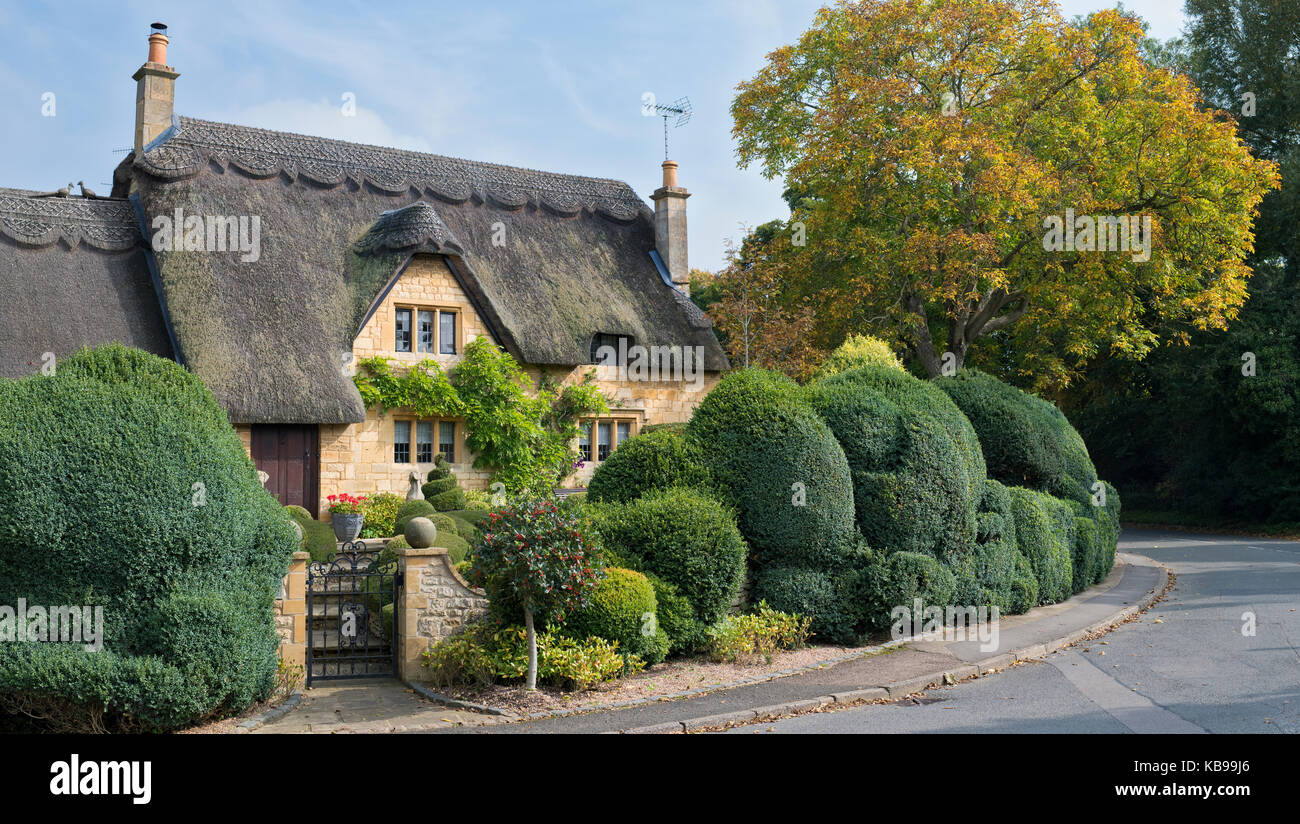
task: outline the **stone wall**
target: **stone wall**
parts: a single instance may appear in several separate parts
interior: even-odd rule
[[[397,554],[404,579],[395,609],[395,625],[399,634],[399,677],[407,681],[424,680],[424,671],[421,665],[422,653],[439,640],[448,636],[467,623],[486,614],[487,600],[481,590],[472,589],[455,571],[445,549],[435,547],[422,549],[398,549]]]
[[[294,552],[288,571],[283,580],[280,594],[274,603],[274,622],[281,641],[279,656],[286,664],[304,666],[306,661],[307,628],[306,617],[306,568],[311,556],[305,552]]]

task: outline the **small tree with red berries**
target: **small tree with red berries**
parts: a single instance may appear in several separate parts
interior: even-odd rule
[[[523,496],[492,512],[482,527],[482,537],[473,552],[473,573],[476,584],[483,587],[497,614],[504,615],[521,608],[524,617],[529,656],[526,684],[528,690],[536,690],[537,665],[536,620],[543,617],[549,624],[562,624],[568,615],[585,606],[599,579],[594,550],[576,515],[559,507],[554,500]]]

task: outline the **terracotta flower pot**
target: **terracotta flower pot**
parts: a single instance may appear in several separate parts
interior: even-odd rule
[[[356,540],[363,528],[364,518],[364,513],[332,513],[332,524],[337,540],[341,542],[350,542]]]

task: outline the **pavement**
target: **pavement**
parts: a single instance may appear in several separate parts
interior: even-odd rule
[[[1002,618],[996,646],[972,640],[914,642],[820,669],[677,700],[663,700],[621,709],[481,727],[438,728],[429,732],[468,733],[677,733],[754,722],[759,718],[805,712],[858,705],[864,702],[897,700],[919,692],[933,684],[954,683],[999,671],[1021,661],[1047,656],[1054,649],[1103,631],[1112,623],[1129,618],[1158,595],[1167,579],[1163,568],[1140,556],[1124,553],[1105,582],[1058,605],[1038,608],[1024,615]]]
[[[410,687],[393,678],[376,678],[327,682],[304,692],[302,702],[290,712],[253,730],[250,734],[337,733],[378,733],[431,731],[463,724],[493,724],[503,722],[500,717],[446,707],[417,695]]]
[[[1121,551],[1136,552],[1166,564],[1176,575],[1176,584],[1166,599],[1139,617],[1101,637],[1050,653],[1041,662],[1019,665],[992,676],[930,690],[920,699],[807,714],[727,729],[729,734],[850,733],[1296,733],[1300,726],[1300,542],[1129,528],[1121,536]]]

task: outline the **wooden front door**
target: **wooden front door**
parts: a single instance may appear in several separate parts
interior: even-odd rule
[[[251,453],[257,469],[269,474],[265,486],[284,505],[299,505],[317,518],[319,499],[319,433],[317,425],[253,425],[251,437]]]

